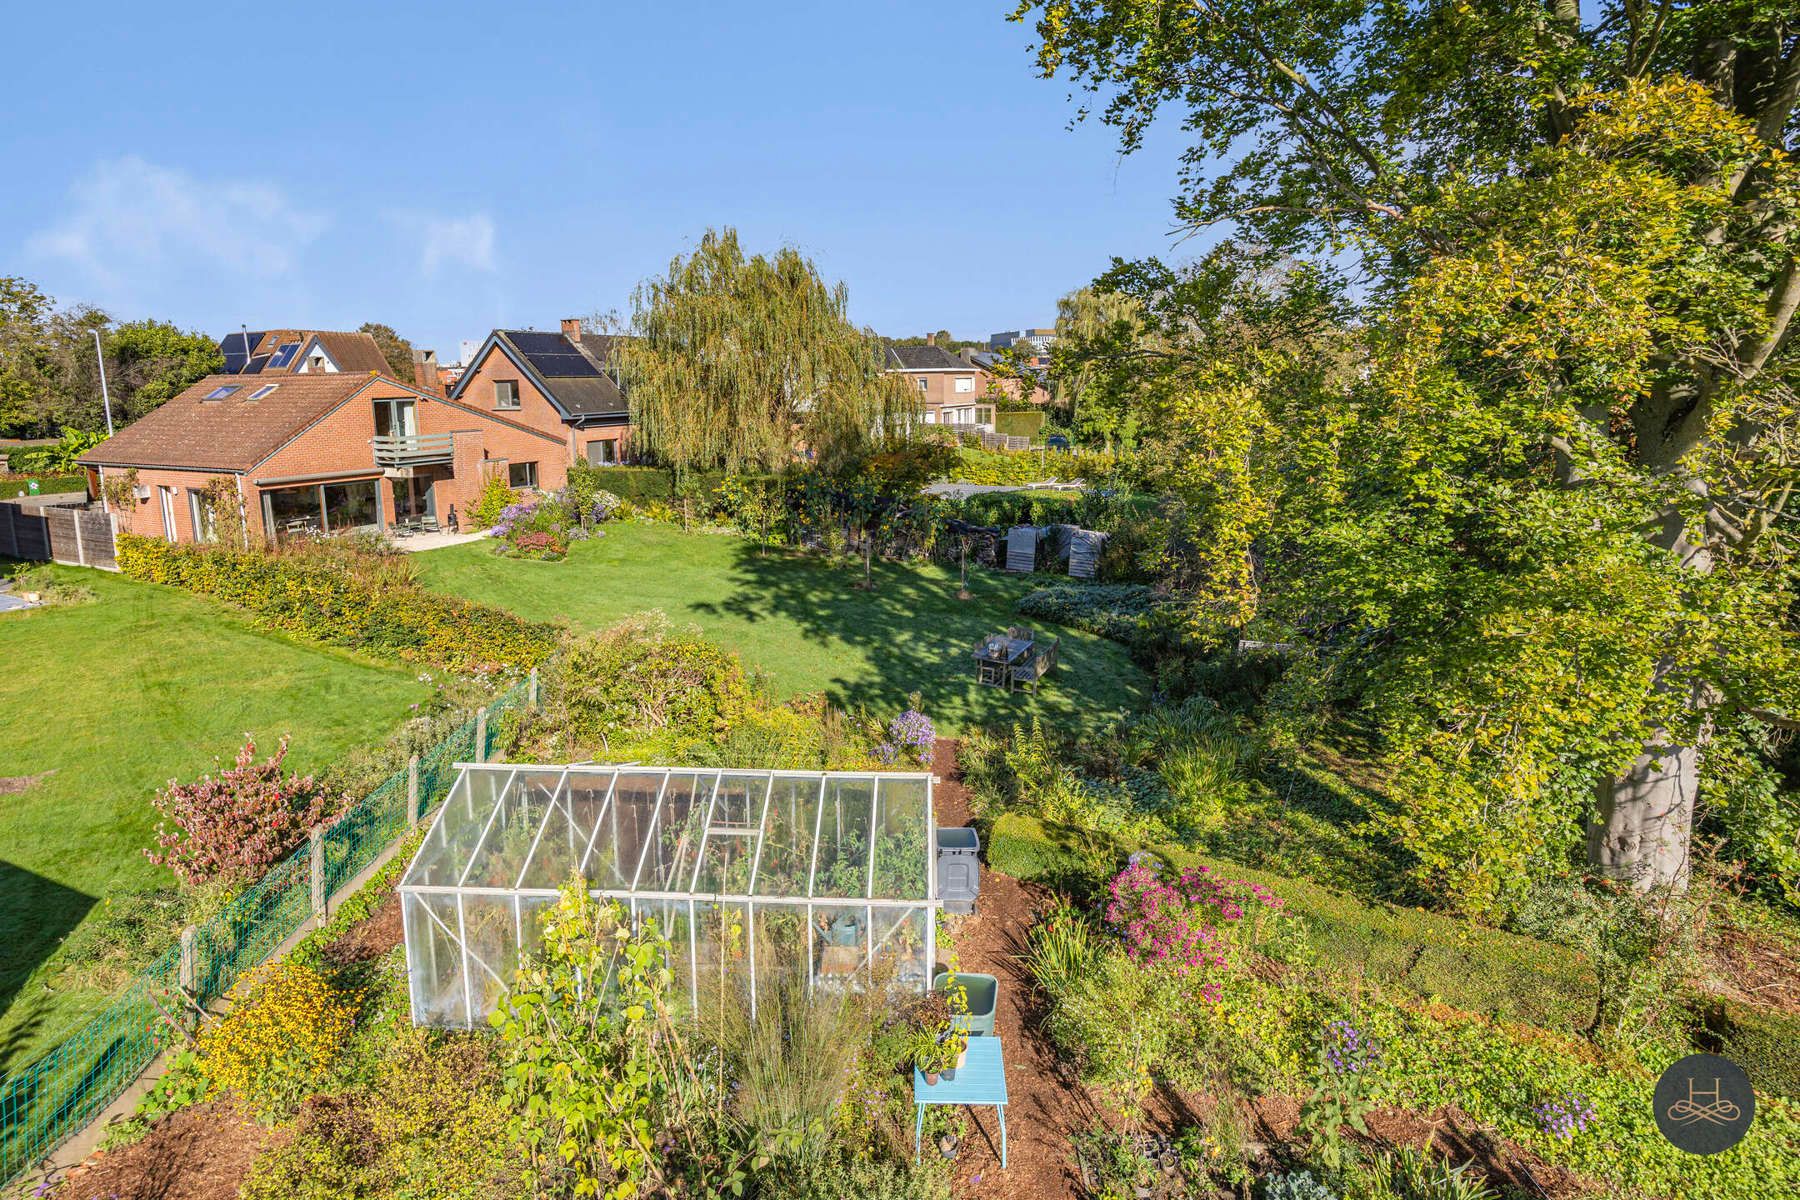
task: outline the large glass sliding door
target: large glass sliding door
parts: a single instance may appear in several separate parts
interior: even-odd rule
[[[344,533],[358,529],[379,527],[381,519],[378,502],[378,481],[374,479],[268,489],[262,493],[266,531],[279,544],[297,536]]]

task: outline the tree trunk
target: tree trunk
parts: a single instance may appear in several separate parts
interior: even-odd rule
[[[1697,787],[1698,750],[1693,747],[1650,746],[1623,776],[1599,783],[1596,814],[1587,834],[1589,864],[1602,875],[1628,883],[1642,891],[1666,888],[1685,890],[1689,878],[1691,834]]]

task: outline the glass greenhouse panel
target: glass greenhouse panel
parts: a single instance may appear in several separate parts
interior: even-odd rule
[[[561,802],[561,789],[565,774],[562,770],[545,771],[514,771],[497,797],[490,820],[460,882],[463,887],[516,888],[547,818]]]
[[[690,891],[689,883],[704,831],[706,815],[718,774],[709,772],[705,774],[675,773],[670,774],[654,819],[650,840],[635,871],[634,889],[640,891]]]
[[[929,858],[931,835],[925,779],[882,779],[877,790],[873,842],[874,870],[871,894],[877,898],[910,899],[925,895],[930,871]]]
[[[620,771],[612,788],[611,801],[596,829],[585,875],[595,886],[606,889],[628,889],[651,843],[658,802],[669,777],[661,773],[640,773]]]
[[[468,1004],[464,988],[463,951],[458,929],[457,896],[438,894],[402,895],[403,928],[407,949],[410,999],[415,1024],[459,1028],[468,1025]]]
[[[455,885],[459,882],[494,810],[496,799],[510,772],[464,771],[446,800],[432,829],[408,873],[408,882],[423,885]]]
[[[762,830],[761,855],[753,890],[758,897],[803,897],[807,895],[820,798],[825,781],[818,776],[776,776],[772,787]]]
[[[874,777],[836,777],[828,780],[820,807],[812,895],[821,897],[864,898],[869,896],[869,878],[871,815],[875,786]]]
[[[583,765],[565,767],[459,764],[461,774],[400,884],[413,1018],[418,1025],[476,1028],[505,1003],[519,966],[542,946],[542,921],[569,880],[579,877],[595,899],[624,906],[636,923],[655,922],[668,941],[674,1005],[705,1017],[791,989],[925,988],[936,966],[931,863],[936,847],[930,776],[916,773],[844,773]]]

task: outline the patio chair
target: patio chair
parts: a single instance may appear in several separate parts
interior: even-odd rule
[[[1004,687],[1009,683],[1009,670],[1006,662],[983,657],[977,657],[977,681],[980,685]]]
[[[1006,635],[1008,639],[1016,641],[1031,640],[1032,632],[1029,628],[1022,626],[1011,626],[1006,628]]]

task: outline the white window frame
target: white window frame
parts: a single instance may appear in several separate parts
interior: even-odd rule
[[[974,380],[972,376],[956,376],[954,383],[954,392],[958,394],[972,394],[974,390]]]

